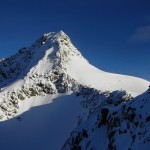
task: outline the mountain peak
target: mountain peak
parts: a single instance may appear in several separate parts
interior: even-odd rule
[[[67,34],[66,34],[61,30],[58,32],[51,32],[43,34],[41,37],[32,44],[32,48],[38,48],[46,44],[47,45],[52,46],[52,44],[62,45],[66,44],[64,45],[70,45],[70,44],[72,45],[71,41]]]
[[[62,43],[65,41],[71,43],[71,41],[69,37],[66,33],[61,30],[60,31],[55,33],[55,34],[52,35],[53,34],[49,34],[51,35],[53,36],[49,36],[50,39],[54,39],[53,40],[55,43],[56,41]]]
[[[48,38],[53,37],[51,36],[56,36],[57,34],[58,37],[65,36],[63,35],[67,36],[65,32],[61,30],[57,32],[50,32],[43,34],[43,37]]]
[[[65,32],[61,30],[56,33],[57,34],[61,36],[65,36],[63,35],[67,36]]]
[[[20,49],[18,53],[6,59],[0,61],[0,89],[19,79],[23,79],[27,74],[47,74],[55,68],[59,68],[59,70],[63,71],[68,74],[74,79],[78,81],[82,81],[83,84],[87,85],[91,85],[97,89],[117,90],[122,89],[128,89],[134,93],[140,93],[144,92],[147,87],[149,83],[141,79],[119,75],[107,73],[103,71],[99,70],[88,63],[88,62],[77,49],[72,43],[69,37],[62,31],[56,32],[50,32],[46,34],[43,34],[43,36],[37,40],[29,47],[24,48]],[[134,81],[137,85],[137,82],[141,85],[137,88],[132,84]],[[132,82],[129,82],[129,86],[125,82],[129,77]],[[98,79],[99,85],[97,82]],[[110,81],[113,80],[113,84],[112,81]]]
[[[63,39],[67,40],[66,39],[70,41],[70,39],[66,33],[61,30],[58,32],[51,32],[43,34],[40,39],[39,38],[36,42],[40,40],[41,41],[49,41],[49,39],[58,40]]]
[[[33,73],[33,69],[35,74],[35,72],[41,73],[50,71],[52,66],[60,66],[60,68],[67,68],[69,63],[72,58],[71,56],[76,56],[82,58],[83,58],[81,54],[74,46],[71,42],[70,38],[62,31],[58,31],[60,32],[51,32],[44,34],[30,46],[28,47],[21,48],[18,52],[18,53],[8,58],[0,60],[0,88],[4,87],[5,86],[11,82],[19,78],[24,78],[29,72]],[[8,82],[5,81],[7,80]]]
[[[60,31],[56,33],[59,37],[67,37],[70,38],[68,36],[64,31],[60,30]]]

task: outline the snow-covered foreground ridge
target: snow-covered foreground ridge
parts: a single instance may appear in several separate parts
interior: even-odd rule
[[[34,42],[30,47],[26,47],[19,50],[18,53],[8,58],[0,60],[0,120],[5,122],[0,122],[0,133],[4,135],[0,140],[4,144],[0,146],[4,149],[10,149],[9,146],[13,149],[20,149],[19,145],[14,145],[15,141],[10,138],[12,133],[16,135],[16,141],[19,141],[20,145],[26,143],[23,149],[43,149],[48,150],[46,149],[59,150],[63,145],[63,149],[88,149],[96,147],[95,150],[99,147],[108,148],[112,148],[114,143],[109,143],[112,139],[108,138],[108,128],[107,130],[107,134],[103,128],[106,128],[106,122],[108,114],[104,115],[99,113],[103,107],[111,107],[111,109],[103,111],[110,112],[110,110],[116,109],[119,113],[120,117],[124,117],[120,112],[120,108],[123,104],[128,106],[128,101],[132,100],[134,96],[141,94],[148,89],[149,83],[148,81],[134,77],[108,73],[98,69],[88,63],[88,62],[75,47],[74,47],[69,38],[64,32],[60,31],[61,32],[44,34],[41,38]],[[104,139],[102,143],[94,139],[97,136]],[[76,126],[77,128],[71,135],[65,144],[65,142],[71,132]],[[43,135],[44,137],[44,142],[36,136]],[[29,138],[30,140],[25,142],[24,139],[20,139],[20,137]],[[87,141],[87,134],[92,136],[89,141]],[[11,144],[6,148],[5,140]],[[33,129],[34,122],[38,124]],[[91,129],[95,133],[91,135]],[[93,144],[91,138],[93,138],[95,142]],[[39,107],[32,108],[37,105]],[[93,121],[93,119],[97,119],[97,121]],[[46,132],[44,136],[42,132]],[[33,141],[32,145],[29,141]],[[38,135],[34,134],[36,131]],[[8,129],[11,132],[7,132]]]
[[[75,150],[73,149],[82,150],[96,150],[100,149],[105,150],[144,150],[148,150],[150,146],[150,93],[150,89],[141,95],[135,98],[128,97],[125,93],[114,92],[110,94],[105,92],[103,99],[103,101],[101,96],[95,101],[86,101],[86,108],[90,108],[87,114],[87,119],[81,122],[75,130],[71,134],[69,138],[63,146],[62,150]]]

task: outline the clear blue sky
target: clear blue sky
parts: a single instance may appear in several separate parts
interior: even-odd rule
[[[146,0],[85,0],[44,0],[40,1],[36,0],[7,0],[1,1],[0,8],[0,58],[9,56],[15,53],[20,48],[29,45],[43,34],[49,32],[63,30],[71,39],[74,44],[90,62],[97,67],[106,71],[137,76],[150,80],[150,1]]]

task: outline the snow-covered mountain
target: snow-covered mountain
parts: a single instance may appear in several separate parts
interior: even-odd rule
[[[146,91],[150,83],[147,81],[139,78],[105,72],[92,66],[73,45],[67,35],[62,30],[61,32],[44,34],[41,38],[34,42],[30,47],[26,47],[19,50],[18,53],[8,58],[0,60],[0,121],[0,132],[2,136],[0,137],[2,149],[23,149],[50,150],[68,149],[88,149],[92,148],[99,149],[100,146],[103,149],[111,148],[117,146],[122,146],[117,144],[124,142],[124,136],[118,137],[119,128],[123,133],[122,129],[128,120],[124,117],[125,114],[129,115],[130,110],[126,110],[124,107],[128,108],[130,104],[137,107],[138,101],[141,101],[142,105],[146,103],[143,99],[147,93],[134,99],[134,97]],[[127,143],[130,147],[137,146],[135,138],[133,138],[134,140]],[[116,125],[110,129],[112,122],[116,122],[117,118],[119,118],[121,123]],[[135,107],[134,113],[139,114],[141,113]],[[134,128],[134,121],[128,123]],[[109,134],[115,130],[115,132],[109,139]],[[147,105],[141,109],[146,112]],[[114,139],[120,140],[114,143]],[[132,139],[132,136],[126,135],[128,137]],[[143,133],[145,130],[141,130]]]

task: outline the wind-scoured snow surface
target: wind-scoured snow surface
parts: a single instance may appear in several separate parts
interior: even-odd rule
[[[145,126],[140,125],[143,130],[134,131],[134,123],[137,127],[140,123],[129,122],[124,116],[126,114],[130,116],[129,111],[124,109],[124,107],[129,107],[129,105],[133,105],[135,107],[142,107],[138,105],[143,105],[142,109],[137,108],[132,110],[135,114],[142,115],[143,121],[148,115],[148,107],[149,92],[146,93],[134,99],[133,97],[141,94],[147,90],[149,85],[148,81],[139,78],[105,72],[96,68],[89,63],[73,45],[67,35],[62,30],[61,32],[44,34],[41,38],[36,41],[29,47],[25,47],[19,50],[18,53],[8,58],[0,60],[0,133],[1,149],[10,150],[8,149],[25,150],[50,150],[71,149],[75,150],[82,149],[102,149],[102,150],[115,148],[120,149],[120,146],[126,142],[127,138],[131,138],[125,146],[124,149],[129,148],[137,149],[139,143],[134,136],[134,134],[147,134],[141,137],[142,140],[148,141],[148,128],[147,128],[148,121],[144,124]],[[110,120],[116,119],[111,115],[112,111],[116,111],[115,113],[118,119],[119,118],[121,123],[114,127],[110,128],[111,124]],[[127,131],[119,131],[123,128],[127,130],[124,124],[130,124],[133,130],[130,129],[130,135],[127,134],[120,137],[116,132],[129,132]],[[110,138],[109,134],[115,130],[115,131]],[[147,115],[140,114],[144,112],[147,113]],[[101,111],[106,113],[100,114]],[[136,120],[140,120],[138,116]],[[122,113],[122,106],[124,110]],[[146,145],[142,145],[141,148]]]

